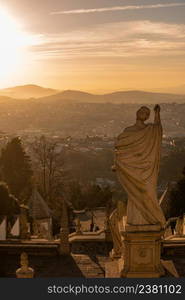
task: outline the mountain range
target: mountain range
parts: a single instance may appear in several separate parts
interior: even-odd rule
[[[139,91],[135,90],[127,91],[119,91],[111,93],[103,94],[99,95],[75,90],[67,90],[61,91],[53,89],[48,88],[44,88],[40,86],[34,85],[25,85],[23,86],[18,86],[10,88],[0,90],[0,100],[10,101],[10,98],[19,99],[35,99],[39,102],[44,103],[55,103],[59,101],[66,102],[96,103],[113,103],[117,104],[122,103],[140,103],[145,104],[152,103],[150,104],[161,103],[185,103],[185,94],[162,93],[156,92]]]
[[[116,104],[123,103],[140,103],[145,104],[152,103],[150,104],[159,103],[170,103],[175,102],[180,103],[185,102],[185,95],[181,95],[161,93],[157,93],[141,91],[123,91],[106,94],[101,95],[97,95],[79,91],[67,90],[44,98],[39,98],[40,101],[45,101],[46,103],[50,102],[65,101],[69,101],[87,103],[112,103]]]

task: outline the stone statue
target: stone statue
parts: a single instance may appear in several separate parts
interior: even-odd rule
[[[16,272],[16,277],[19,278],[33,278],[34,274],[34,270],[31,268],[29,266],[28,256],[26,252],[22,252],[24,253],[21,253],[21,261],[20,259],[21,268],[19,268]]]
[[[165,218],[158,202],[156,188],[159,169],[161,144],[162,140],[162,127],[160,117],[160,105],[155,105],[154,110],[155,114],[154,123],[150,123],[146,124],[145,121],[150,117],[150,109],[144,105],[136,112],[136,123],[132,126],[126,128],[117,138],[115,146],[115,169],[121,184],[127,193],[128,197],[127,210],[127,225],[159,225],[162,229],[165,224]]]
[[[124,224],[126,213],[126,206],[124,202],[122,201],[118,201],[117,203],[117,207],[114,209],[109,218],[109,225],[112,237],[113,244],[113,248],[110,254],[111,258],[117,258],[121,257],[123,249],[123,240],[121,235],[121,231],[124,230]]]

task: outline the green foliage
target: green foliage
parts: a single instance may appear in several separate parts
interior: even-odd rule
[[[4,182],[0,182],[0,215],[5,215],[9,216],[11,215],[18,214],[19,212],[19,205],[17,200],[14,196],[10,194],[8,186]]]
[[[29,192],[31,185],[32,172],[31,167],[30,159],[29,158],[26,154],[21,143],[21,142],[20,138],[16,137],[11,140],[2,151],[1,155],[0,162],[2,177],[3,181],[5,181],[8,185],[10,189],[11,193],[12,193],[18,198],[24,201],[26,197]]]

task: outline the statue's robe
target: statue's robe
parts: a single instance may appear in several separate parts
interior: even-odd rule
[[[163,227],[165,223],[165,218],[158,202],[156,188],[159,169],[161,147],[162,135],[162,128],[160,123],[148,124],[140,130],[133,127],[133,130],[125,129],[118,137],[116,143],[115,160],[115,164],[118,177],[121,184],[127,193],[128,197],[127,212],[127,224],[138,225],[159,224]]]

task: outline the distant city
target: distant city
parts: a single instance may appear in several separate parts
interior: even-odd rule
[[[131,124],[135,121],[135,112],[142,104],[147,105],[152,109],[156,103],[160,103],[161,107],[161,114],[164,132],[165,137],[179,137],[184,135],[185,123],[184,117],[185,111],[185,95],[168,94],[154,93],[138,91],[118,92],[102,95],[95,95],[83,92],[75,91],[65,91],[61,92],[50,89],[45,89],[41,87],[33,85],[26,85],[28,86],[17,87],[5,90],[0,90],[0,129],[3,134],[13,134],[34,136],[45,134],[50,136],[55,135],[64,137],[68,136],[77,137],[85,137],[86,135],[97,136],[105,136],[114,137],[127,126]],[[10,97],[12,94],[14,98]]]

